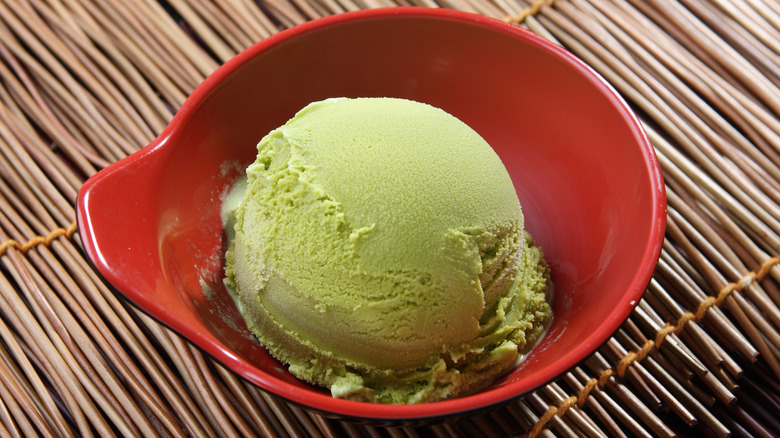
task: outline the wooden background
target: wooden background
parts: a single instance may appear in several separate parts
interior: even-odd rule
[[[0,436],[353,436],[357,437],[476,436],[780,436],[780,266],[780,4],[773,0],[544,0],[323,0],[1,0],[0,11],[0,285]],[[244,48],[280,30],[314,18],[357,8],[410,5],[459,9],[507,20],[563,45],[601,73],[634,106],[658,154],[668,190],[668,226],[660,263],[641,303],[611,340],[570,373],[523,399],[488,414],[420,427],[346,423],[303,411],[242,381],[173,333],[122,302],[105,287],[86,263],[76,233],[74,202],[81,183],[106,165],[141,148],[164,128],[184,99],[211,71]]]

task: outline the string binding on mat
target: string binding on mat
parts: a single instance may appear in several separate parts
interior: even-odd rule
[[[628,352],[618,363],[615,367],[604,370],[598,377],[591,378],[580,390],[577,396],[571,396],[560,402],[557,406],[549,405],[547,410],[539,419],[534,426],[524,437],[529,438],[536,438],[542,431],[550,420],[556,416],[562,417],[568,409],[575,404],[581,408],[585,405],[591,391],[596,388],[603,389],[612,377],[616,376],[622,378],[629,367],[636,362],[640,362],[655,349],[659,347],[667,336],[673,333],[679,334],[689,321],[699,322],[713,305],[720,307],[729,295],[736,291],[741,291],[755,282],[761,281],[776,264],[780,263],[780,258],[772,257],[763,262],[758,272],[750,271],[737,282],[730,283],[721,289],[716,297],[708,296],[701,301],[695,312],[686,311],[675,324],[669,322],[661,329],[657,333],[655,340],[650,339],[637,351]]]
[[[6,240],[0,243],[0,256],[4,255],[9,248],[13,248],[25,254],[29,249],[42,244],[48,247],[53,240],[61,236],[69,238],[74,234],[77,229],[77,224],[74,220],[67,228],[58,228],[52,231],[46,236],[36,236],[24,243],[21,243],[13,239]]]
[[[536,0],[531,6],[523,10],[516,15],[512,16],[506,16],[502,20],[511,24],[520,24],[524,22],[529,16],[533,16],[537,15],[544,6],[552,6],[555,0]]]

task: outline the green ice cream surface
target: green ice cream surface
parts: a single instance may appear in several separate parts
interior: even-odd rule
[[[239,205],[226,204],[224,217],[230,234],[235,233],[226,255],[226,284],[233,293],[250,329],[266,349],[300,379],[329,388],[334,397],[385,403],[421,403],[462,395],[483,388],[516,364],[520,350],[536,342],[551,319],[549,270],[540,252],[524,229],[522,211],[511,180],[499,157],[472,128],[440,109],[410,100],[383,98],[337,99],[313,102],[259,142],[257,160],[248,167],[245,186],[238,187]]]

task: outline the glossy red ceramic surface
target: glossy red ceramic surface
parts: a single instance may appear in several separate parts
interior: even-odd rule
[[[79,196],[78,219],[86,253],[102,276],[132,302],[253,383],[295,403],[340,417],[417,420],[472,411],[503,403],[551,381],[587,357],[614,332],[634,308],[650,278],[662,245],[665,222],[665,193],[654,153],[630,109],[598,75],[563,49],[517,27],[492,19],[455,11],[413,8],[358,11],[313,21],[269,37],[226,63],[197,88],[159,138],[141,151],[100,172],[83,186]],[[452,400],[412,406],[381,405],[334,399],[327,392],[298,381],[255,343],[221,284],[224,242],[219,215],[220,197],[256,154],[255,143],[309,102],[336,96],[386,96],[412,99],[438,106],[461,119],[481,134],[497,151],[513,178],[525,214],[527,227],[545,251],[555,284],[554,321],[543,341],[516,370],[480,393]]]

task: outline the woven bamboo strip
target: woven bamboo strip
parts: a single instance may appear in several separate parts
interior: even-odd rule
[[[106,121],[102,113],[93,105],[88,96],[89,92],[82,87],[76,77],[71,75],[65,65],[58,60],[39,39],[22,24],[6,7],[2,6],[0,10],[0,14],[11,29],[17,33],[18,38],[10,38],[6,37],[3,41],[22,64],[33,72],[34,77],[40,80],[60,96],[70,98],[70,110],[84,113],[84,119],[90,127],[102,133],[106,143],[112,142],[129,148],[128,141],[122,137]],[[24,46],[31,47],[34,51],[35,57],[28,53]],[[10,33],[10,29],[3,29],[2,35],[6,36]],[[38,58],[43,62],[37,63]]]
[[[45,359],[54,361],[53,365],[48,365],[43,369],[55,370],[64,376],[63,380],[69,382],[69,389],[76,391],[79,398],[79,402],[85,409],[90,421],[91,426],[104,433],[110,433],[108,424],[101,414],[98,414],[91,397],[85,392],[68,366],[56,352],[52,344],[46,341],[46,337],[31,315],[27,310],[19,305],[20,301],[14,294],[15,287],[3,276],[0,281],[3,297],[0,303],[4,315],[11,321],[15,330],[20,332],[24,339],[34,340],[27,346],[34,349],[33,353],[39,362]],[[82,432],[88,429],[81,428]],[[47,350],[47,354],[42,353]]]
[[[150,81],[157,92],[162,94],[167,104],[177,107],[181,105],[186,96],[186,91],[169,76],[168,72],[164,67],[157,63],[155,57],[145,51],[141,38],[131,38],[122,32],[118,22],[123,20],[112,17],[108,12],[102,10],[95,4],[83,3],[84,8],[93,18],[98,25],[105,29],[108,36],[114,40],[118,47],[134,65],[142,69],[146,79]]]
[[[96,87],[97,95],[115,112],[132,121],[134,129],[128,131],[128,137],[138,140],[145,135],[151,135],[151,131],[147,129],[143,131],[143,121],[135,116],[136,112],[128,102],[123,102],[121,93],[107,81],[98,68],[91,64],[91,59],[79,51],[79,47],[70,40],[62,38],[62,32],[70,29],[59,26],[60,32],[58,36],[54,30],[43,35],[49,41],[55,41],[62,40],[62,44],[51,47],[60,59],[69,59],[71,63],[68,68],[79,70],[83,80],[90,82],[98,82],[100,86]],[[33,11],[23,11],[21,5],[9,5],[16,10],[17,15],[29,28],[45,29],[47,23],[60,23],[52,10],[40,4],[38,11],[47,15],[48,19],[46,23]]]
[[[153,132],[160,132],[161,128],[170,117],[170,111],[156,95],[136,67],[131,64],[127,57],[103,31],[101,27],[85,9],[78,2],[72,2],[67,8],[54,1],[52,7],[55,11],[55,16],[49,20],[58,23],[63,33],[67,33],[77,46],[89,56],[110,79],[122,93],[126,93],[128,100],[133,103],[128,112],[137,111]],[[62,26],[63,18],[73,24],[66,28]],[[46,11],[45,7],[40,5],[39,10]]]
[[[0,73],[4,83],[9,85],[9,90],[3,93],[3,97],[9,97],[14,99],[14,105],[6,101],[6,106],[18,106],[23,108],[28,117],[33,121],[52,138],[58,140],[58,144],[83,173],[88,176],[94,174],[95,170],[91,163],[96,163],[100,166],[107,165],[106,161],[80,146],[52,113],[51,109],[39,107],[36,102],[41,100],[36,90],[29,86],[25,87],[22,83],[29,84],[25,75],[19,81],[5,65],[0,65]],[[13,67],[17,68],[10,54],[4,47],[0,45],[0,53]],[[32,91],[32,95],[27,92]]]

